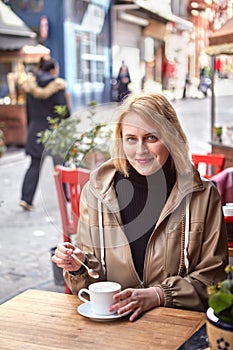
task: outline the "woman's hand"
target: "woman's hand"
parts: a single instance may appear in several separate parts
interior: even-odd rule
[[[115,303],[110,307],[110,311],[115,311],[119,314],[122,314],[128,311],[132,311],[133,312],[129,319],[130,321],[134,321],[140,314],[154,307],[160,306],[164,303],[164,299],[163,292],[159,287],[150,287],[152,288],[140,289],[133,289],[129,288],[122,291],[114,295],[114,299]],[[158,294],[156,294],[159,293],[159,297]]]
[[[71,254],[75,254],[80,260],[84,262],[85,258],[85,256],[84,252],[77,248],[72,244],[67,242],[58,245],[52,258],[52,261],[57,264],[58,267],[63,268],[69,271],[78,271],[81,266],[81,264],[71,257]]]

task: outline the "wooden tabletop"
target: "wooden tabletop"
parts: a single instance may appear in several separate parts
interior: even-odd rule
[[[0,305],[0,349],[9,350],[56,350],[60,349],[65,350],[69,349],[88,350],[133,350],[138,349],[143,350],[176,349],[186,341],[201,325],[205,323],[205,314],[203,313],[160,307],[147,312],[139,319],[133,323],[129,321],[127,316],[112,322],[97,322],[80,315],[77,311],[77,306],[81,304],[77,296],[38,290],[29,290]]]

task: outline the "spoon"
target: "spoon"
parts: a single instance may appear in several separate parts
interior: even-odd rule
[[[91,269],[83,262],[74,254],[71,254],[72,259],[73,258],[80,263],[86,268],[89,275],[91,277],[95,279],[99,278],[99,276],[98,272],[92,269]]]

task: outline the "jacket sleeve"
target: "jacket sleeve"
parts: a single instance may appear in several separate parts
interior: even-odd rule
[[[228,262],[228,253],[226,227],[222,211],[222,204],[217,190],[214,185],[210,185],[209,195],[204,200],[200,192],[196,194],[196,198],[192,198],[190,206],[191,220],[195,221],[198,217],[198,211],[202,210],[205,214],[202,214],[203,220],[203,234],[202,241],[195,244],[201,244],[199,256],[194,264],[193,259],[199,254],[195,251],[195,247],[191,248],[189,253],[190,261],[190,266],[189,271],[185,271],[180,275],[168,277],[161,283],[157,285],[163,289],[165,296],[165,307],[181,308],[205,311],[208,306],[208,300],[207,287],[211,285],[216,284],[220,281],[226,278],[224,270]]]
[[[96,243],[92,239],[89,228],[89,210],[92,210],[91,206],[87,205],[86,191],[88,190],[89,181],[84,187],[81,194],[80,201],[80,215],[78,227],[78,231],[75,239],[77,247],[85,252],[87,260],[86,263],[89,268],[96,270],[99,274],[99,279],[94,279],[89,276],[87,270],[83,274],[74,276],[64,269],[63,276],[66,283],[69,288],[73,294],[77,294],[80,289],[85,287],[87,288],[89,284],[96,282],[101,281],[105,279],[105,275],[101,265],[100,261],[97,257],[99,256],[98,247]]]

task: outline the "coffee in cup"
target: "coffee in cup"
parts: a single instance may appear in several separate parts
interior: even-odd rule
[[[87,290],[87,288],[83,288],[79,290],[78,296],[83,302],[88,303],[90,304],[91,310],[94,313],[100,315],[110,315],[115,313],[115,311],[111,312],[109,310],[110,307],[114,302],[113,298],[114,294],[115,294],[121,290],[121,286],[119,283],[107,281],[102,281],[104,282],[97,282],[90,285],[89,286]],[[83,295],[84,293],[88,294],[90,300],[86,299]]]

